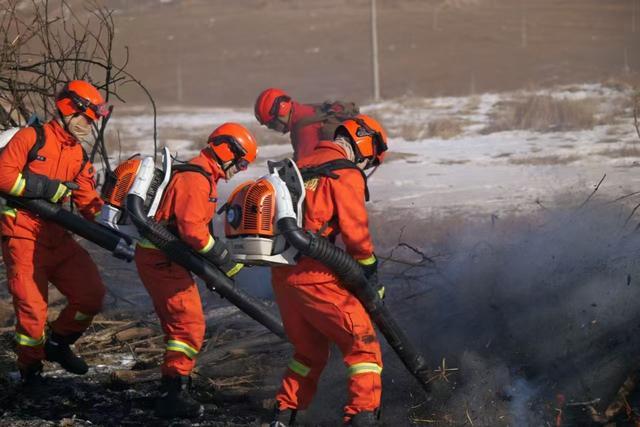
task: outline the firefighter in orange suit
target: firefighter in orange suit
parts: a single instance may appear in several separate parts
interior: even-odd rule
[[[235,173],[245,170],[257,156],[257,143],[249,131],[239,124],[226,123],[214,130],[209,137],[207,145],[198,156],[188,162],[188,168],[174,173],[164,193],[155,219],[179,237],[196,251],[217,265],[230,277],[234,276],[243,266],[232,261],[224,243],[212,236],[209,227],[216,210],[217,194],[217,182],[221,179],[230,179]],[[150,242],[143,240],[137,245],[135,260],[140,277],[151,297],[165,334],[166,349],[162,372],[161,398],[157,401],[156,415],[167,418],[199,416],[203,407],[188,394],[189,376],[195,364],[195,359],[201,347],[205,331],[205,322],[200,298],[197,286],[188,270],[170,261],[164,253],[156,249]]]
[[[78,374],[85,374],[88,368],[85,362],[73,353],[69,346],[75,342],[87,328],[102,306],[105,290],[96,266],[88,254],[73,238],[71,234],[58,225],[41,219],[27,211],[5,206],[0,214],[0,231],[2,235],[2,253],[7,272],[9,290],[12,296],[16,314],[16,334],[18,365],[24,382],[28,385],[41,384],[42,359],[58,362],[67,371]],[[60,117],[40,126],[23,128],[12,138],[0,154],[0,191],[17,197],[45,199],[54,203],[62,203],[70,198],[84,217],[93,220],[103,205],[95,187],[94,170],[79,142],[90,136],[92,124],[109,112],[99,91],[87,81],[75,80],[65,85],[55,102]],[[67,297],[68,304],[50,325],[50,336],[45,339],[45,324],[47,320],[47,298],[49,281]]]
[[[348,385],[349,395],[344,411],[344,422],[353,425],[376,425],[378,409],[380,405],[382,361],[380,347],[370,318],[357,298],[345,290],[332,272],[319,262],[303,256],[295,266],[273,267],[272,272],[273,288],[287,334],[295,350],[277,396],[276,418],[272,425],[279,425],[280,420],[294,421],[296,411],[307,408],[315,393],[320,375],[328,360],[330,343],[335,342],[342,353],[349,375]],[[320,174],[305,181],[305,193],[304,228],[334,241],[337,235],[341,236],[347,252],[361,264],[371,283],[377,283],[377,262],[368,227],[368,220],[365,202],[367,191],[364,170],[380,164],[387,147],[386,134],[378,122],[364,114],[341,123],[333,141],[322,141],[313,153],[297,161],[299,168],[322,168],[336,160],[348,159],[352,167],[332,170],[332,174]]]
[[[254,105],[255,118],[262,124],[273,130],[284,134],[290,133],[292,147],[294,151],[293,159],[297,160],[303,158],[312,153],[319,143],[322,137],[326,119],[333,114],[353,116],[352,111],[357,111],[355,104],[341,102],[318,104],[303,104],[292,100],[283,90],[275,88],[269,88],[260,93]]]

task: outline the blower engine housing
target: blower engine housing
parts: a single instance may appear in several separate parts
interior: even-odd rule
[[[133,156],[121,164],[107,176],[101,192],[101,196],[105,203],[97,220],[98,223],[134,238],[139,239],[139,233],[128,216],[125,207],[126,197],[132,187],[137,176],[144,170],[153,169],[152,181],[145,198],[145,210],[150,217],[155,215],[165,188],[169,181],[171,174],[171,157],[168,149],[164,147],[162,169],[156,168],[152,157],[142,158],[138,155]]]
[[[225,215],[225,235],[233,256],[236,261],[252,265],[293,265],[298,251],[288,244],[283,236],[279,233],[276,225],[281,208],[278,203],[292,206],[300,226],[302,219],[298,213],[302,211],[305,196],[302,178],[294,162],[288,158],[280,162],[268,162],[269,174],[258,179],[244,182],[234,190],[221,210]]]

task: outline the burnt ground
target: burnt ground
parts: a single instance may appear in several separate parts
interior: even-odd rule
[[[394,215],[371,220],[383,260],[382,276],[389,290],[388,305],[433,367],[433,393],[427,398],[387,346],[383,345],[384,370],[383,417],[384,425],[569,426],[634,425],[640,404],[640,395],[637,390],[640,344],[640,236],[633,232],[635,223],[624,224],[632,207],[593,199],[586,207],[572,202],[571,207],[527,216],[472,222],[465,218],[428,219]],[[0,304],[1,337],[0,356],[0,425],[184,425],[153,419],[152,410],[159,374],[157,367],[162,356],[162,337],[145,292],[137,280],[132,267],[91,246],[109,289],[106,312],[98,317],[92,330],[75,347],[96,367],[87,377],[68,377],[48,364],[47,373],[52,383],[43,396],[26,395],[15,382],[12,350],[11,307]],[[207,319],[207,343],[199,358],[195,384],[196,396],[207,408],[204,418],[190,421],[195,425],[260,425],[268,421],[278,381],[290,355],[290,349],[215,296],[202,293]],[[344,368],[335,351],[324,373],[313,405],[300,418],[303,425],[339,425],[345,394]],[[253,273],[243,278],[241,285],[256,293],[266,280]],[[61,308],[62,299],[52,291],[50,316]],[[622,384],[634,372],[626,391],[615,398]],[[1,287],[0,301],[7,302],[6,287]],[[610,405],[618,400],[618,411]]]

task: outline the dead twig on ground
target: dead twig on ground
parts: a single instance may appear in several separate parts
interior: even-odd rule
[[[630,412],[630,407],[628,401],[628,397],[636,388],[640,379],[640,370],[636,369],[629,375],[617,392],[613,401],[609,404],[604,413],[605,417],[610,420],[619,414],[624,409]]]
[[[565,406],[568,407],[585,406],[589,406],[594,405],[600,402],[601,400],[600,398],[596,398],[588,401],[574,402],[567,403]]]
[[[582,203],[577,209],[578,210],[585,206],[592,198],[597,192],[601,185],[604,181],[606,177],[606,173],[605,173],[592,192]]]
[[[430,377],[427,382],[428,383],[432,382],[439,379],[446,381],[444,382],[449,382],[449,378],[452,372],[457,372],[460,368],[448,368],[446,364],[446,358],[442,358],[440,366],[433,371],[437,374]]]

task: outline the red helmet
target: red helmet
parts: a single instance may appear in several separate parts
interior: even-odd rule
[[[108,107],[98,89],[88,82],[83,80],[73,80],[66,84],[56,97],[56,106],[62,116],[66,116],[81,113],[88,117],[94,121],[101,117],[106,117],[109,113]]]
[[[291,110],[291,98],[282,90],[274,88],[270,88],[263,91],[256,100],[254,109],[256,118],[262,125],[267,125],[279,116],[287,116]]]
[[[357,164],[365,159],[370,159],[370,166],[378,166],[383,160],[388,147],[387,142],[387,134],[379,122],[369,116],[360,113],[356,117],[343,121],[336,131],[337,134],[342,128],[347,132],[351,139],[355,154]]]
[[[246,127],[236,123],[225,123],[214,130],[209,136],[208,143],[221,164],[231,161],[238,166],[238,169],[243,170],[251,163],[255,160],[258,151],[256,140]]]

